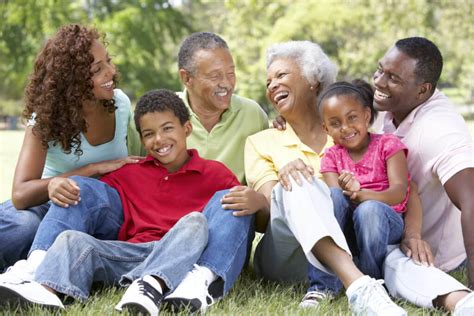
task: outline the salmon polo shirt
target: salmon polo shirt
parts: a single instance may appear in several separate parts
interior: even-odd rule
[[[190,158],[177,172],[171,173],[152,157],[148,156],[142,161],[136,164],[128,164],[117,170],[104,176],[101,180],[118,191],[122,204],[124,215],[124,222],[119,232],[118,240],[138,243],[159,240],[170,230],[180,218],[194,211],[202,212],[204,208],[216,191],[227,189],[240,184],[235,175],[225,166],[220,162],[204,159],[199,156],[197,150],[188,150]]]

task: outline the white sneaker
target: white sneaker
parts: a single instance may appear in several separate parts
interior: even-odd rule
[[[453,312],[453,316],[469,316],[474,315],[474,292],[471,292],[457,303]]]
[[[165,298],[165,303],[171,304],[174,312],[178,312],[184,310],[188,310],[192,313],[199,311],[204,312],[210,306],[214,304],[214,300],[208,291],[209,283],[201,266],[195,264],[193,270],[187,273],[187,274],[183,280],[172,293]]]
[[[383,287],[383,281],[373,279],[367,276],[363,276],[352,283],[345,292],[348,297],[349,303],[353,315],[358,315],[371,316],[375,315],[392,316],[403,316],[407,315],[407,312],[392,301]]]
[[[59,297],[54,294],[38,283],[34,281],[25,281],[19,284],[7,283],[0,284],[0,305],[22,305],[37,304],[46,307],[56,309],[56,308],[65,309]]]
[[[319,306],[320,302],[327,298],[331,298],[331,295],[324,292],[318,291],[310,291],[305,294],[305,295],[299,305],[300,308],[305,309],[309,309],[316,308]]]
[[[142,314],[156,316],[159,314],[159,310],[163,299],[162,290],[158,281],[150,275],[147,275],[142,278],[137,279],[129,286],[119,302],[114,308],[119,311],[126,310],[131,314]]]
[[[0,274],[0,284],[4,283],[19,284],[25,281],[34,281],[35,269],[25,260],[18,260],[14,265],[9,267],[6,272]]]

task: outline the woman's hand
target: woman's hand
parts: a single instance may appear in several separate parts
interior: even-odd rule
[[[286,128],[286,121],[282,116],[278,115],[272,122],[272,126],[277,129],[280,130],[285,130]]]
[[[311,166],[307,165],[299,158],[290,162],[283,167],[278,171],[278,175],[279,181],[285,190],[291,191],[291,186],[290,175],[300,187],[302,184],[301,176],[303,176],[307,181],[311,183],[314,174],[314,170]]]
[[[128,157],[111,160],[104,161],[96,163],[93,164],[95,172],[96,173],[93,174],[102,176],[103,175],[109,173],[118,169],[125,165],[125,164],[136,163],[137,163],[145,158],[144,157],[136,156],[128,156]]]
[[[266,199],[264,195],[255,191],[247,186],[236,186],[231,188],[229,193],[225,194],[221,200],[222,207],[227,210],[235,210],[233,213],[234,216],[241,216],[250,215],[255,213],[259,210],[265,207],[266,203]]]
[[[49,181],[48,186],[48,195],[50,200],[54,203],[62,207],[68,208],[71,205],[77,205],[80,200],[80,188],[74,180],[67,178],[58,177],[54,177]]]

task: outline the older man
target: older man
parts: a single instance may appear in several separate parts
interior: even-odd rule
[[[247,137],[268,127],[268,120],[266,115],[256,102],[233,94],[236,82],[235,67],[226,42],[216,34],[205,32],[193,33],[183,41],[178,56],[179,75],[185,87],[184,91],[179,94],[190,111],[193,130],[187,141],[188,147],[197,149],[202,157],[220,161],[236,174],[240,182],[244,185],[244,145]],[[252,240],[253,231],[249,226],[246,214],[235,216],[230,212],[217,212],[208,218],[209,234],[209,242],[203,253],[203,258],[184,279],[174,292],[164,298],[178,309],[187,305],[192,310],[204,310],[213,303],[215,298],[220,298],[230,289],[240,272],[246,259],[248,246]],[[242,231],[250,232],[243,238],[239,233],[228,230],[228,222],[238,222],[243,226]],[[254,192],[243,185],[232,188],[233,194],[251,194]],[[231,256],[223,254],[222,249],[236,249]]]
[[[227,44],[222,38],[215,34],[206,32],[199,32],[191,35],[183,41],[178,56],[179,75],[185,88],[180,95],[192,113],[191,119],[194,129],[188,140],[188,147],[198,149],[200,154],[205,158],[221,161],[235,173],[241,183],[245,183],[244,176],[244,146],[247,136],[251,135],[268,127],[268,120],[265,113],[255,101],[233,94],[236,83],[235,66]]]
[[[374,96],[374,104],[377,110],[386,112],[383,122],[383,131],[399,136],[409,150],[408,163],[412,178],[417,184],[424,212],[421,226],[421,217],[414,221],[407,220],[402,249],[416,259],[426,265],[416,265],[397,249],[388,254],[385,264],[385,280],[392,295],[397,295],[423,306],[442,306],[459,314],[465,313],[474,314],[474,295],[469,293],[468,289],[442,271],[450,271],[462,265],[467,256],[469,284],[471,288],[474,284],[474,231],[471,226],[474,221],[474,152],[472,139],[463,118],[459,115],[447,97],[435,88],[444,65],[441,53],[434,43],[422,37],[413,37],[399,40],[382,58],[374,75],[374,83],[376,90]],[[425,253],[426,245],[424,239],[433,249],[434,265],[440,269],[433,267],[426,267],[431,260]]]

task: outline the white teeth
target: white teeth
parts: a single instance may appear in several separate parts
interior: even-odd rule
[[[282,91],[282,92],[277,93],[274,98],[274,102],[278,103],[280,101],[288,96],[290,94],[286,91]]]
[[[390,98],[390,95],[380,92],[382,91],[376,90],[375,93],[375,95],[377,98],[384,99]]]
[[[220,97],[223,97],[227,95],[228,93],[228,91],[226,90],[222,90],[224,91],[216,91],[215,94],[216,95]]]
[[[114,82],[113,81],[113,80],[110,81],[100,85],[102,86],[100,87],[106,88],[110,88],[112,87]]]
[[[168,146],[160,148],[158,150],[159,153],[164,153],[168,151],[171,147],[172,146]]]

